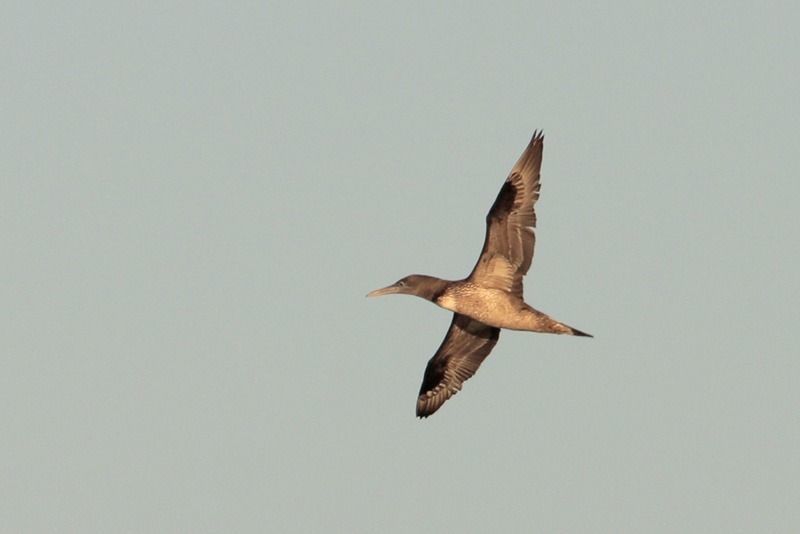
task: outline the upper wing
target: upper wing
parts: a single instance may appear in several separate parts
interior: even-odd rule
[[[492,287],[509,291],[522,297],[522,278],[528,271],[532,261],[535,239],[534,228],[536,224],[534,205],[539,198],[540,184],[539,180],[543,148],[543,132],[535,132],[529,144],[509,174],[486,218],[487,229],[482,253],[469,279],[485,287]]]
[[[500,330],[472,319],[467,316],[455,313],[445,338],[435,354],[428,362],[425,372],[417,403],[416,413],[418,417],[427,417],[440,408],[442,404],[461,389],[463,382],[473,376],[482,362],[489,354],[497,342]]]

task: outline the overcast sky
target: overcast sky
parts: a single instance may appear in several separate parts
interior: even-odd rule
[[[479,8],[460,3],[158,3],[148,7],[105,3],[9,2],[0,11],[0,230],[3,316],[0,344],[0,532],[790,532],[800,530],[800,352],[797,341],[800,294],[800,104],[800,9],[793,3],[616,2],[612,5],[524,2]],[[413,412],[422,374],[450,324],[451,313],[409,296],[365,299],[364,294],[413,272],[457,279],[469,273],[482,246],[485,213],[535,128],[546,133],[535,259],[524,285],[529,304],[595,335],[594,339],[506,331],[475,377],[431,419],[417,420]]]

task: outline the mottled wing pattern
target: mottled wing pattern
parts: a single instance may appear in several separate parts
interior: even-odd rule
[[[469,278],[480,285],[509,291],[522,297],[522,278],[529,270],[532,260],[535,241],[534,229],[536,224],[536,215],[533,207],[539,197],[540,185],[539,179],[543,148],[543,133],[536,132],[525,150],[509,174],[486,218],[486,235],[481,255]]]
[[[417,403],[416,413],[418,417],[427,417],[439,409],[443,403],[459,391],[466,380],[473,376],[483,361],[489,354],[499,339],[499,329],[474,320],[464,315],[455,313],[449,329],[442,343],[433,357],[428,361]]]

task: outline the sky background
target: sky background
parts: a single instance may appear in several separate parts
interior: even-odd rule
[[[454,3],[103,3],[5,2],[0,10],[0,221],[2,318],[0,325],[0,532],[788,532],[800,530],[800,353],[797,341],[800,294],[800,68],[800,10],[794,2],[680,2],[522,3],[483,7]],[[470,272],[483,243],[485,213],[535,128],[546,133],[535,260],[525,283],[528,303],[596,337],[587,339],[506,331],[476,376],[432,418],[417,421],[413,411],[423,371],[449,326],[452,314],[413,297],[363,298],[367,292],[415,272],[456,279]]]

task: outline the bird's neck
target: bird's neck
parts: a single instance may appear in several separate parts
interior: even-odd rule
[[[415,290],[414,294],[419,297],[430,301],[435,302],[438,297],[442,295],[446,289],[452,282],[448,280],[445,280],[430,276],[424,276],[418,286]]]

